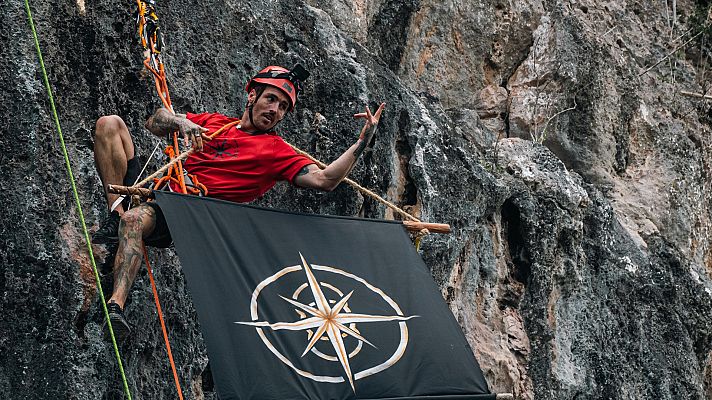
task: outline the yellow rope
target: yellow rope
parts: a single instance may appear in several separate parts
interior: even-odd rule
[[[429,230],[427,228],[423,228],[414,235],[414,241],[416,249],[416,251],[420,251],[420,246],[423,238],[429,234],[430,234]]]

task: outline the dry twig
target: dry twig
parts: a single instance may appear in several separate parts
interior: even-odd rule
[[[682,44],[669,53],[652,65],[646,69],[646,70],[639,74],[639,76],[643,76],[662,62],[664,61],[676,52],[691,42],[699,36],[705,31],[703,30],[702,30]]]
[[[680,94],[690,97],[701,98],[701,99],[712,100],[712,95],[696,93],[687,91],[680,91]]]
[[[577,108],[576,98],[574,96],[573,101],[574,99],[574,105],[571,107],[562,110],[558,112],[548,119],[542,132],[539,136],[540,142],[542,144],[546,136],[546,132],[551,121],[558,117],[560,115],[566,112],[574,110]]]

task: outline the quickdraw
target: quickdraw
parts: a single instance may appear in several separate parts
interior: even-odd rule
[[[160,56],[163,46],[163,40],[160,29],[156,9],[156,5],[154,0],[137,0],[138,5],[137,14],[138,33],[146,56],[143,63],[147,70],[153,73],[158,95],[165,107],[173,113],[173,110],[168,89],[165,68]]]

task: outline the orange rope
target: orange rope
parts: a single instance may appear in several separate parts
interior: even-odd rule
[[[146,16],[147,10],[156,23],[157,17],[153,8],[147,9],[146,3],[141,0],[137,0],[139,20],[139,34],[144,49],[149,50],[143,65],[153,74],[157,93],[164,106],[173,113],[164,66],[159,57],[155,41],[158,40],[157,27],[150,36],[145,32],[146,26]],[[177,370],[172,353],[166,325],[164,320],[157,289],[149,261],[146,247],[143,244],[143,253],[148,272],[158,316],[175,384],[179,399],[184,400]],[[179,161],[161,180],[168,182],[176,176],[183,194],[187,192],[183,176],[182,165]],[[172,134],[173,146],[169,146],[166,150],[172,160],[179,151],[177,131]],[[158,67],[158,71],[151,65],[151,61],[155,61]]]
[[[171,170],[171,171],[175,172],[175,177],[178,181],[181,193],[187,194],[183,172],[182,162],[178,161]],[[174,152],[171,158],[174,158],[176,153],[179,148],[178,140],[178,136],[174,131],[173,136],[173,147],[172,149]],[[155,190],[159,190],[161,188],[156,187]],[[170,170],[169,173],[170,176]]]
[[[179,399],[183,400],[183,396],[178,376],[173,357],[165,323],[160,303],[154,278],[148,257],[146,248],[144,244],[143,248],[144,260],[146,264],[154,298],[163,335],[165,344],[172,370]]]

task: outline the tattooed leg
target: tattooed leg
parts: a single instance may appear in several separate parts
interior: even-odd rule
[[[119,227],[119,243],[114,265],[114,289],[110,302],[113,301],[119,304],[123,308],[131,287],[134,281],[142,262],[143,252],[143,238],[148,236],[154,231],[156,220],[156,212],[151,206],[142,205],[124,213]]]

